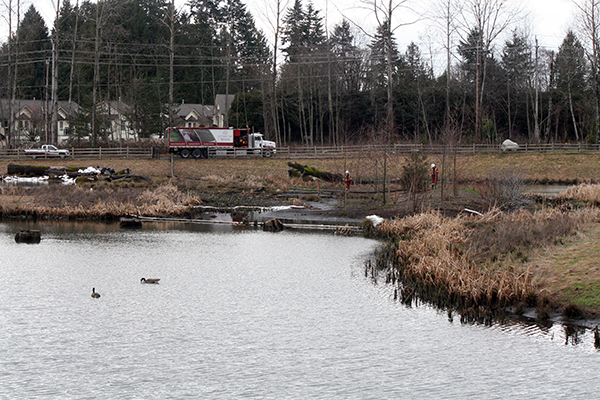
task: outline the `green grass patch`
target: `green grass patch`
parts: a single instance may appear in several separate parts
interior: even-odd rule
[[[600,308],[600,281],[595,281],[593,282],[582,282],[574,283],[572,287],[565,289],[563,295],[565,303],[571,303],[583,308]]]

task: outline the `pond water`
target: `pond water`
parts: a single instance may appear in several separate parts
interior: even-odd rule
[[[524,323],[484,326],[449,321],[446,313],[424,306],[409,308],[394,301],[390,287],[365,277],[364,262],[379,244],[363,238],[335,236],[331,234],[290,231],[274,234],[225,226],[145,223],[142,230],[120,230],[117,224],[63,223],[0,223],[0,355],[0,399],[351,399],[462,399],[467,398],[512,399],[596,398],[600,388],[600,356],[589,331],[569,331],[560,325],[545,327]],[[41,229],[42,243],[35,245],[17,244],[13,237],[20,228]],[[140,284],[140,277],[162,279],[158,285]],[[98,300],[90,297],[92,286],[102,295]]]
[[[546,196],[553,197],[569,189],[573,185],[563,185],[557,184],[553,185],[545,184],[535,184],[531,185],[527,185],[524,194],[533,194]]]

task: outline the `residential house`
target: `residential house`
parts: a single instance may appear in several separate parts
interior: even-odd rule
[[[126,141],[135,140],[137,135],[129,120],[132,111],[132,107],[120,100],[103,101],[98,104],[97,109],[98,115],[106,119],[108,126],[108,139],[114,141]]]
[[[176,115],[175,126],[186,127],[223,127],[227,126],[227,114],[235,95],[216,95],[215,101],[215,105],[207,105],[187,103],[183,102],[175,107]]]
[[[38,141],[47,142],[51,141],[52,103],[41,100],[22,100],[16,100],[12,106],[15,126],[13,133],[12,142],[17,145],[28,142]],[[79,106],[76,102],[61,101],[57,101],[57,135],[58,143],[67,140],[71,123],[79,111]],[[10,121],[10,99],[0,99],[0,136],[1,142],[0,146],[5,147]]]
[[[185,103],[183,102],[175,107],[175,118],[174,125],[178,127],[207,127],[218,126],[214,123],[218,121],[215,117],[215,107],[201,104]]]
[[[228,121],[228,113],[231,107],[231,105],[236,95],[231,94],[227,95],[223,94],[217,94],[215,98],[215,104],[216,112],[219,116],[219,120],[216,126],[223,127],[231,125]]]

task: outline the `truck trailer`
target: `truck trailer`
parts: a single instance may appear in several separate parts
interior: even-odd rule
[[[252,133],[247,129],[192,127],[180,127],[178,128],[167,128],[166,137],[168,141],[168,149],[169,153],[180,155],[183,158],[206,158],[214,156],[241,155],[260,155],[264,157],[273,157],[276,153],[276,142],[264,140],[262,133]]]

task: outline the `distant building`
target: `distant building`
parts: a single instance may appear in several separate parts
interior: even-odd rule
[[[133,129],[129,119],[132,111],[131,106],[123,102],[120,99],[118,100],[103,101],[97,104],[97,114],[107,120],[108,124],[108,139],[114,141],[131,141],[136,140],[136,133]]]
[[[215,105],[207,105],[188,103],[183,102],[175,107],[175,118],[174,125],[180,127],[223,127],[227,126],[227,114],[235,96],[233,95],[216,95],[215,100]]]
[[[51,125],[52,117],[51,108],[52,104],[43,100],[37,100],[15,100],[13,107],[14,122],[15,126],[13,132],[12,142],[17,145],[24,143],[36,141],[49,142],[51,139]],[[57,136],[58,142],[64,141],[68,139],[69,127],[80,109],[79,105],[75,102],[61,101],[57,101]],[[10,121],[10,99],[0,99],[0,131],[1,147],[6,146]]]
[[[216,126],[217,118],[215,118],[215,107],[213,106],[199,104],[187,103],[182,102],[181,104],[175,106],[175,116],[174,125],[178,127],[209,127]]]
[[[51,123],[52,117],[50,109],[51,103],[41,100],[16,100],[13,109],[15,127],[12,142],[18,146],[22,144],[37,141],[46,143],[51,141]],[[227,115],[235,95],[216,95],[214,105],[207,105],[187,103],[183,102],[175,106],[175,118],[174,125],[182,127],[227,127]],[[136,140],[137,135],[130,120],[132,110],[131,106],[119,100],[101,101],[97,107],[97,115],[107,123],[108,139],[114,141],[125,141]],[[57,101],[57,134],[59,143],[69,140],[69,130],[75,118],[82,110],[76,102]],[[10,101],[6,99],[0,99],[0,147],[5,147],[10,121]]]
[[[220,119],[217,126],[221,127],[230,126],[230,124],[228,121],[228,114],[232,103],[235,97],[236,96],[232,94],[228,95],[222,94],[217,94],[215,98],[215,107],[217,111],[220,115]]]

